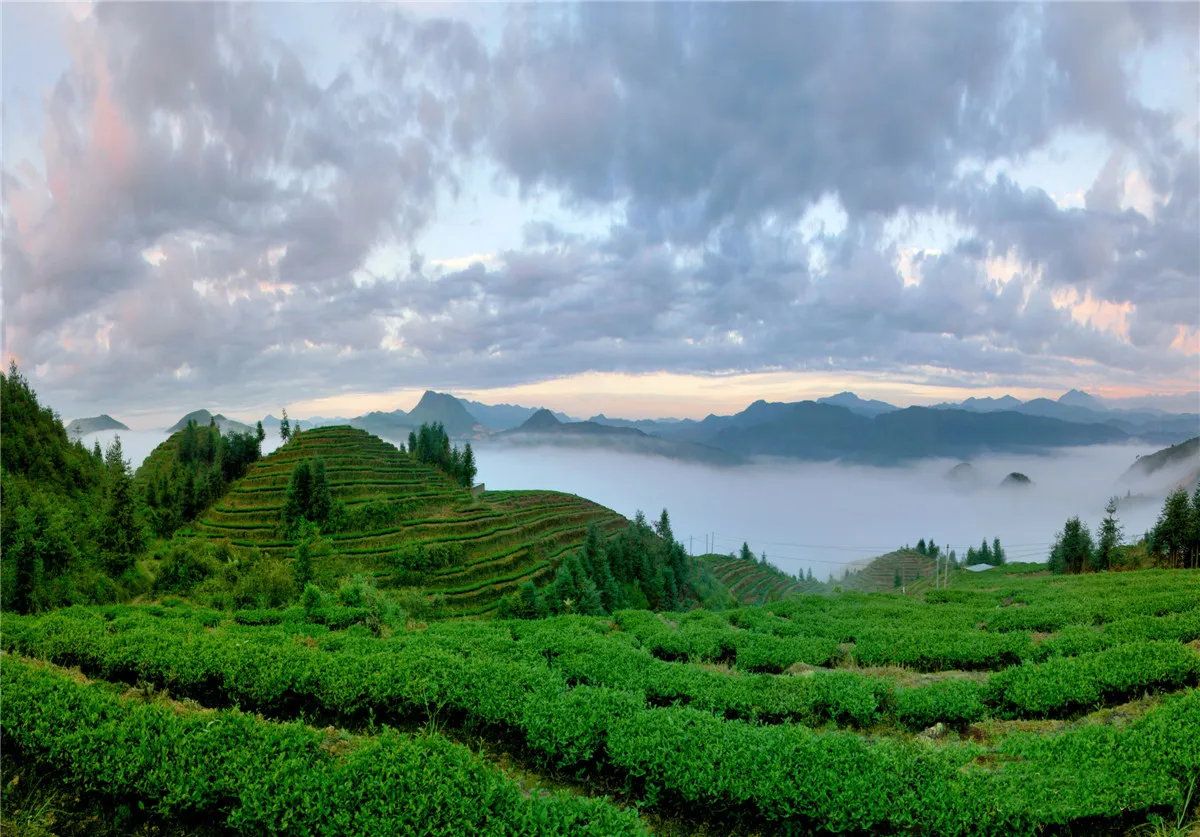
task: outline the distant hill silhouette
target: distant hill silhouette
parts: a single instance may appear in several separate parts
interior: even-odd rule
[[[1187,488],[1193,488],[1200,483],[1200,437],[1195,437],[1185,442],[1171,446],[1139,458],[1122,476],[1121,481],[1127,483],[1136,482],[1163,471],[1172,473],[1179,471],[1179,477],[1175,482]]]
[[[1032,486],[1033,482],[1028,476],[1020,472],[1010,472],[1001,482],[1001,487],[1027,487]]]
[[[208,426],[214,419],[222,434],[233,432],[240,433],[255,432],[255,428],[241,422],[227,418],[221,414],[213,414],[204,408],[187,414],[167,430],[168,434],[174,433],[185,428],[190,421],[194,421],[198,426]]]
[[[516,443],[537,444],[547,443],[567,445],[575,447],[598,447],[630,453],[658,455],[673,459],[704,462],[719,465],[737,464],[742,460],[737,455],[709,446],[682,441],[664,439],[630,427],[616,427],[588,421],[580,422],[561,422],[550,410],[542,408],[537,411],[519,427],[495,434],[497,438]]]
[[[109,430],[129,430],[128,426],[106,414],[99,415],[101,416],[80,418],[75,419],[66,425],[66,431],[70,437],[74,439],[90,433]]]
[[[510,404],[488,405],[480,402],[459,398],[460,403],[482,424],[490,430],[495,431],[501,431],[516,428],[536,412],[537,408],[519,406]],[[554,412],[555,417],[564,422],[575,421],[570,416],[560,412]]]
[[[951,457],[967,459],[989,452],[1030,452],[1049,448],[1119,442],[1128,438],[1128,434],[1112,425],[1074,423],[1010,412],[972,412],[965,410],[913,407],[868,418],[838,406],[814,402],[774,403],[759,401],[734,416],[710,416],[700,422],[681,422],[679,427],[662,433],[665,437],[705,444],[742,456],[773,456],[815,461],[839,461],[885,465],[929,457]]]

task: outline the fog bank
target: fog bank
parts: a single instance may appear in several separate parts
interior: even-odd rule
[[[556,447],[520,447],[482,443],[476,446],[480,480],[490,489],[552,489],[582,495],[630,517],[639,509],[652,519],[667,507],[677,537],[696,554],[704,552],[707,534],[719,552],[735,551],[745,540],[757,554],[765,549],[769,561],[790,572],[811,568],[820,580],[854,562],[862,561],[925,537],[963,553],[984,538],[1000,537],[1011,560],[1043,561],[1066,517],[1077,514],[1094,529],[1103,517],[1105,503],[1111,495],[1155,491],[1154,500],[1126,505],[1119,514],[1128,539],[1136,538],[1153,525],[1160,507],[1161,484],[1123,482],[1120,478],[1137,457],[1154,451],[1144,444],[1065,449],[1046,456],[996,456],[973,460],[969,481],[954,481],[945,476],[956,460],[927,460],[906,468],[879,468],[793,462],[762,463],[736,468],[718,468],[657,457]],[[1021,488],[999,487],[1004,477],[1014,470],[1028,475],[1034,484]]]

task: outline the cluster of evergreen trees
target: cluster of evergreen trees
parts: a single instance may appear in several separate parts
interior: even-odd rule
[[[1113,497],[1106,506],[1106,515],[1099,530],[1098,537],[1095,541],[1089,528],[1077,515],[1069,518],[1056,536],[1048,561],[1049,568],[1055,573],[1077,573],[1102,571],[1112,569],[1118,563],[1123,531],[1116,516],[1117,500]]]
[[[461,449],[451,445],[449,437],[441,421],[431,424],[423,423],[418,430],[409,432],[407,452],[421,462],[437,467],[452,477],[460,487],[471,489],[478,471],[473,451],[469,442]]]
[[[295,466],[291,475],[281,516],[288,538],[294,537],[301,521],[307,521],[327,532],[336,510],[323,461],[319,459],[311,461],[303,459]]]
[[[1006,563],[1006,554],[998,537],[995,537],[990,547],[985,537],[978,549],[969,546],[964,562],[965,566],[984,565],[998,566]]]
[[[1124,554],[1123,529],[1117,517],[1118,501],[1114,496],[1105,507],[1105,516],[1095,536],[1077,516],[1068,519],[1056,537],[1049,559],[1050,570],[1057,573],[1074,573],[1102,571],[1118,568]],[[1148,556],[1160,567],[1195,569],[1200,567],[1200,484],[1189,498],[1186,488],[1178,487],[1168,495],[1154,527],[1140,541]]]
[[[652,527],[640,510],[628,527],[606,544],[594,524],[589,526],[583,548],[562,562],[553,583],[539,590],[532,582],[527,582],[517,593],[501,601],[501,615],[529,618],[567,613],[599,615],[623,608],[647,608],[655,610],[677,610],[691,596],[689,562],[685,547],[675,539],[666,509]]]
[[[1180,486],[1168,495],[1155,526],[1148,535],[1146,544],[1149,552],[1160,566],[1172,568],[1200,569],[1200,484],[1197,485],[1189,501],[1187,490]]]
[[[231,433],[222,435],[214,420],[207,426],[198,426],[193,420],[180,432],[173,450],[165,462],[148,461],[138,478],[146,511],[144,516],[151,531],[157,537],[168,537],[183,524],[192,520],[202,511],[225,494],[232,482],[245,474],[251,465],[259,459],[265,434],[260,421],[254,433]]]
[[[0,423],[4,433],[0,449],[0,578],[0,604],[4,609],[29,612],[68,604],[115,600],[121,592],[137,592],[141,584],[133,570],[135,559],[144,547],[146,536],[140,517],[128,462],[124,458],[118,437],[103,454],[97,444],[90,453],[78,440],[71,442],[57,414],[42,405],[13,362],[7,375],[0,374]]]

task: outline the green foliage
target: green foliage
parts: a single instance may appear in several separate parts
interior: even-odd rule
[[[1186,490],[1182,487],[1177,488],[1168,495],[1156,524],[1150,535],[1149,548],[1160,566],[1172,568],[1200,568],[1200,485],[1190,501]]]
[[[525,618],[574,613],[592,615],[612,612],[621,607],[631,606],[674,611],[694,596],[691,564],[683,545],[674,539],[666,509],[651,528],[640,510],[624,531],[605,544],[594,524],[589,525],[583,549],[567,557],[559,566],[553,582],[541,591],[531,592],[523,588],[506,597],[501,606],[501,615]]]
[[[477,471],[473,452],[469,441],[462,450],[452,447],[448,435],[440,421],[432,424],[425,423],[415,432],[410,432],[408,450],[409,454],[423,463],[435,466],[450,476],[460,487],[469,489],[473,486]]]
[[[14,362],[6,375],[0,374],[0,426],[4,431],[0,450],[0,565],[0,607],[7,611],[30,612],[73,603],[108,601],[128,593],[127,585],[119,580],[130,566],[128,561],[118,560],[115,574],[104,564],[98,536],[103,522],[105,535],[115,535],[116,547],[138,547],[136,523],[125,514],[131,507],[107,504],[111,483],[101,452],[86,450],[78,441],[70,442],[57,414],[42,405]]]
[[[1200,669],[1200,654],[1175,642],[1139,642],[1118,646],[1108,650],[1055,659],[1038,665],[1012,667],[991,676],[985,692],[987,702],[1010,714],[1020,717],[1059,717],[1081,709],[1089,709],[1122,699],[1150,688],[1177,688],[1184,685],[1195,685]]]
[[[1053,573],[1080,573],[1092,565],[1095,548],[1089,528],[1075,516],[1067,520],[1062,531],[1058,533],[1049,558],[1049,567]]]
[[[261,456],[260,441],[255,433],[230,433],[223,436],[214,422],[202,427],[190,420],[187,425],[157,448],[137,471],[134,483],[147,525],[154,536],[165,538],[196,518],[206,509],[225,495],[233,481],[243,476]]]
[[[615,835],[647,833],[634,814],[621,811],[609,803],[560,793],[528,795],[519,785],[460,746],[434,734],[407,736],[388,730],[367,740],[342,736],[330,742],[325,733],[297,723],[267,723],[237,711],[190,712],[163,705],[125,701],[105,689],[76,684],[68,676],[6,658],[1,661],[7,706],[2,721],[6,743],[59,768],[67,780],[118,798],[134,799],[165,819],[204,816],[234,833],[299,833],[329,835],[381,835],[427,833],[513,834],[518,833]],[[332,744],[344,753],[335,757]]]
[[[1090,569],[1097,571],[1112,569],[1118,561],[1118,549],[1121,545],[1122,529],[1116,518],[1117,504],[1117,497],[1111,497],[1105,508],[1106,515],[1101,525],[1097,547],[1093,554]]]

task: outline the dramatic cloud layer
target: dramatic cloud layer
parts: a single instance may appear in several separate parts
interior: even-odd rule
[[[55,23],[64,67],[3,66],[28,136],[4,137],[4,348],[65,411],[119,402],[131,407],[250,406],[395,387],[486,388],[596,371],[725,373],[759,371],[869,372],[950,385],[1196,387],[1200,357],[1200,196],[1196,103],[1200,96],[1200,13],[1196,4],[598,4],[516,7],[483,15],[467,7],[244,7],[202,3],[104,3]],[[1100,163],[1071,198],[1052,183],[1080,148],[1099,148]],[[511,241],[484,229],[515,212],[524,234]],[[463,222],[455,210],[483,197],[482,227]],[[456,241],[459,251],[427,256],[432,241]]]

